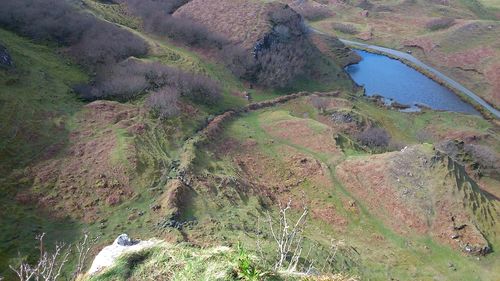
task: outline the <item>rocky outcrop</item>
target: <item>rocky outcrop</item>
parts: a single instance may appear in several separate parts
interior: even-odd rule
[[[14,65],[11,57],[8,51],[4,46],[0,44],[0,68],[8,69],[13,67]]]
[[[160,241],[156,240],[139,241],[131,239],[127,234],[120,234],[115,240],[112,245],[107,246],[102,249],[95,258],[87,274],[89,276],[93,275],[106,269],[114,265],[117,259],[121,256],[125,254],[139,251],[148,248],[152,247],[161,243]]]

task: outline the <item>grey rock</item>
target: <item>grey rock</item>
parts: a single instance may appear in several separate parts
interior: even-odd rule
[[[138,243],[138,241],[135,241],[132,239],[126,234],[121,234],[115,239],[114,244],[116,244],[122,246],[130,246],[134,245]]]

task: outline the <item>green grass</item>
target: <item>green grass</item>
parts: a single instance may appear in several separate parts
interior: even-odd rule
[[[104,4],[94,0],[84,0],[83,3],[91,10],[102,15],[107,21],[115,22],[120,24],[131,28],[138,29],[142,24],[141,20],[135,17],[131,16],[127,10],[126,6],[122,4]]]
[[[348,269],[370,280],[385,280],[389,278],[395,278],[403,280],[434,280],[434,278],[442,278],[456,280],[492,280],[495,273],[490,271],[494,266],[495,254],[489,255],[484,262],[478,262],[472,257],[467,257],[447,246],[440,245],[427,236],[409,235],[404,236],[396,233],[385,225],[381,220],[375,217],[354,197],[343,186],[335,177],[335,168],[331,167],[329,171],[333,184],[328,190],[311,189],[307,181],[301,185],[297,192],[304,192],[310,198],[322,198],[334,206],[340,214],[345,215],[349,221],[349,225],[346,231],[340,231],[319,221],[313,220],[307,232],[309,237],[317,241],[328,241],[327,237],[332,236],[338,239],[345,237],[351,245],[357,248],[360,253],[359,261]],[[261,126],[265,124],[270,125],[277,122],[296,119],[299,114],[285,110],[297,108],[293,105],[287,104],[279,107],[248,113],[229,124],[224,134],[228,137],[244,141],[250,138],[257,141],[258,150],[276,161],[276,166],[280,167],[279,163],[283,163],[283,156],[280,152],[280,147],[286,146],[319,160],[324,163],[329,164],[329,155],[314,152],[307,148],[293,144],[286,140],[275,138],[265,132]],[[459,123],[478,122],[477,130],[486,130],[489,126],[481,120],[471,116],[467,117],[439,112],[431,112],[406,118],[398,112],[379,111],[374,105],[364,104],[363,106],[374,108],[363,108],[362,111],[375,120],[384,124],[393,123],[391,133],[403,139],[416,142],[415,135],[419,128],[413,129],[415,121],[421,128],[432,120],[443,120],[439,123],[444,127],[456,127],[457,123],[453,124],[453,120],[460,120]],[[346,199],[356,201],[362,213],[357,215],[344,208],[342,201]],[[321,129],[324,125],[312,120],[308,120],[312,128]],[[370,238],[375,233],[384,238],[375,242]],[[450,269],[449,263],[453,264],[457,270]],[[405,128],[412,128],[409,133]],[[225,217],[218,215],[215,211],[214,216]],[[282,169],[288,169],[284,165]],[[228,159],[220,161],[231,161]]]
[[[239,246],[234,249],[227,247],[213,247],[202,249],[184,243],[176,244],[161,243],[156,246],[132,253],[126,254],[118,259],[114,266],[97,275],[83,278],[86,280],[93,281],[144,280],[152,278],[162,280],[221,280],[228,281],[233,280],[256,281],[304,280],[299,277],[275,274],[265,270],[256,257]]]
[[[71,91],[71,86],[79,82],[86,81],[87,77],[83,72],[63,58],[55,54],[52,48],[34,44],[28,40],[15,35],[10,32],[0,29],[0,37],[12,56],[16,67],[13,71],[0,71],[0,118],[1,122],[0,133],[3,137],[0,140],[1,171],[11,168],[21,167],[46,151],[50,145],[64,142],[67,137],[68,132],[65,128],[65,122],[83,105]]]
[[[38,210],[31,204],[23,205],[17,204],[13,198],[16,192],[30,186],[32,181],[23,169],[28,163],[32,163],[49,151],[54,144],[64,147],[67,143],[70,130],[65,125],[83,105],[71,91],[71,86],[76,83],[86,81],[87,77],[80,69],[55,53],[53,48],[37,44],[0,28],[0,36],[2,43],[9,51],[14,61],[16,68],[10,71],[0,70],[0,146],[0,203],[2,207],[0,213],[0,224],[2,228],[0,235],[0,274],[10,278],[10,271],[4,271],[9,263],[15,263],[14,258],[18,252],[25,256],[34,252],[34,234],[42,232],[52,232],[46,243],[50,244],[61,237],[66,239],[76,238],[81,225],[68,219],[57,219],[42,211]]]
[[[111,162],[115,165],[121,165],[126,164],[128,163],[127,156],[129,148],[130,139],[134,138],[133,137],[129,135],[129,134],[126,129],[119,128],[115,130],[116,142],[116,146],[112,152],[111,158]]]

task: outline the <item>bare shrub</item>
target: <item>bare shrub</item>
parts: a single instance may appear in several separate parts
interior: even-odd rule
[[[0,24],[8,28],[13,29],[27,36],[37,40],[52,40],[64,45],[68,45],[77,42],[86,29],[93,25],[94,21],[90,15],[77,13],[74,7],[69,4],[65,1],[51,0],[6,0],[2,2],[2,9],[0,9]]]
[[[432,31],[434,31],[442,29],[446,29],[450,27],[455,24],[455,19],[451,18],[436,18],[438,19],[434,19],[426,23],[426,28]]]
[[[222,50],[221,55],[224,62],[226,66],[230,69],[233,74],[240,78],[248,80],[255,80],[256,62],[252,54],[246,50],[234,45],[226,45]]]
[[[272,219],[271,215],[267,212],[267,217],[272,236],[276,244],[277,258],[274,267],[275,270],[279,270],[296,271],[297,266],[303,249],[303,233],[305,228],[307,216],[309,211],[305,205],[301,215],[296,222],[291,222],[287,216],[288,212],[291,208],[291,201],[290,199],[284,207],[280,201],[279,205],[280,211],[279,223],[275,224]],[[288,259],[288,266],[284,266]]]
[[[480,174],[489,174],[499,176],[500,174],[500,159],[497,154],[494,150],[487,146],[481,145],[469,144],[464,146],[464,151],[471,157],[478,169],[480,169]]]
[[[294,42],[291,45],[289,41],[280,40],[276,38],[272,40],[268,48],[263,49],[256,53],[256,66],[257,72],[255,78],[257,83],[272,87],[286,87],[291,83],[299,76],[305,73],[306,67],[310,61],[314,59],[315,51],[314,47],[305,35],[304,36],[292,37]]]
[[[327,18],[332,16],[334,14],[333,13],[328,7],[324,6],[316,6],[305,4],[303,5],[296,5],[292,6],[294,9],[306,19],[311,21],[315,21]]]
[[[95,24],[84,33],[81,39],[75,44],[70,47],[70,54],[78,60],[79,62],[90,66],[98,64],[105,64],[114,63],[129,57],[132,56],[139,57],[145,55],[148,49],[146,43],[140,38],[125,30],[112,25],[99,22]]]
[[[91,68],[97,68],[96,64],[118,61],[130,56],[141,56],[147,53],[147,45],[143,40],[129,32],[114,25],[100,20],[88,13],[82,12],[68,1],[54,0],[4,0],[0,12],[0,25],[17,31],[36,40],[54,41],[61,45],[69,47],[69,52],[81,63]]]
[[[292,209],[292,201],[290,198],[286,204],[279,203],[279,218],[273,219],[268,211],[265,220],[269,227],[271,236],[276,246],[275,248],[274,271],[293,273],[298,273],[308,275],[321,273],[324,276],[334,277],[327,273],[334,272],[339,266],[345,270],[344,266],[350,266],[352,261],[358,254],[355,249],[341,240],[331,239],[328,248],[315,241],[308,239],[305,235],[309,211],[305,203],[302,207],[302,211],[296,220],[290,219],[290,213]],[[264,252],[260,240],[257,238],[257,250],[263,260],[265,259]],[[358,280],[354,277],[350,278],[344,275],[345,279],[340,280]],[[257,223],[258,230],[260,233],[260,219]],[[341,254],[342,258],[338,259]],[[334,276],[340,277],[339,274]],[[334,278],[330,280],[338,280]]]
[[[97,75],[97,80],[91,85],[80,85],[74,88],[77,93],[84,99],[91,100],[103,98],[123,100],[129,100],[147,91],[155,91],[167,86],[173,88],[182,96],[186,97],[194,102],[206,104],[214,104],[220,100],[221,96],[220,94],[221,90],[218,84],[208,77],[184,72],[177,69],[165,66],[158,63],[147,63],[131,59],[117,64],[110,69],[106,69]]]
[[[351,24],[337,23],[333,23],[332,26],[333,29],[340,32],[347,34],[352,34],[350,35],[358,34],[359,32],[355,26]]]
[[[389,145],[391,138],[389,134],[382,128],[375,127],[371,127],[366,129],[357,136],[358,141],[363,145],[373,148],[385,148]]]
[[[239,77],[265,86],[282,88],[287,86],[298,76],[305,73],[306,66],[313,57],[314,48],[306,38],[297,38],[293,44],[287,41],[283,41],[276,38],[265,38],[264,42],[258,43],[253,53],[240,48],[234,45],[229,45],[225,47],[221,53],[222,58],[226,65],[233,73]]]
[[[164,87],[158,91],[151,93],[148,97],[146,101],[146,105],[155,117],[156,116],[161,119],[165,119],[179,115],[180,111],[178,106],[179,98],[179,94],[177,90],[169,87]]]
[[[60,242],[56,243],[54,250],[51,252],[47,251],[44,242],[45,233],[44,233],[36,237],[39,243],[39,256],[34,265],[30,265],[29,263],[24,261],[17,267],[10,265],[9,266],[16,274],[20,281],[38,280],[47,281],[54,281],[63,279],[63,268],[67,265],[71,254],[75,251],[76,253],[76,263],[71,278],[64,278],[66,280],[76,280],[78,275],[82,273],[91,248],[96,244],[97,239],[90,239],[88,234],[84,234],[84,237],[77,244],[73,245]]]

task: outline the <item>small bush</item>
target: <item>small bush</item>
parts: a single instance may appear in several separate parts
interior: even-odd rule
[[[315,21],[327,18],[333,16],[333,14],[331,10],[327,7],[323,6],[315,6],[304,4],[304,5],[293,7],[294,9],[306,19],[311,21]]]
[[[482,174],[494,174],[498,176],[500,171],[500,160],[497,154],[494,150],[487,146],[481,145],[468,144],[464,146],[465,152],[470,155],[470,156],[474,162],[481,171]]]
[[[347,34],[352,34],[350,35],[358,34],[359,32],[355,26],[350,24],[338,23],[333,23],[332,26],[333,29],[340,32]]]
[[[446,29],[450,27],[455,24],[455,20],[452,18],[437,18],[439,19],[434,19],[426,23],[426,28],[432,31],[434,31],[442,29]]]
[[[391,138],[389,134],[382,128],[371,127],[366,129],[357,136],[358,141],[363,145],[373,148],[385,148],[389,145]]]
[[[179,115],[180,111],[178,106],[179,98],[179,94],[177,90],[173,88],[169,87],[164,87],[158,91],[151,93],[148,97],[146,101],[146,105],[152,113],[155,116],[161,119],[165,119]]]
[[[236,273],[240,280],[254,281],[263,280],[269,272],[264,272],[258,269],[254,264],[251,258],[243,247],[238,243],[238,253],[237,268]]]

